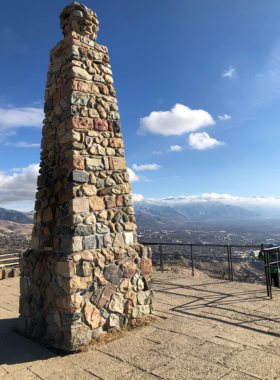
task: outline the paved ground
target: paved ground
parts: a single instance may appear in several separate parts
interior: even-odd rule
[[[148,327],[94,350],[83,353],[60,357],[13,332],[11,328],[16,325],[18,313],[18,277],[0,281],[0,380],[18,379],[23,380],[44,379],[51,380],[65,379],[69,380],[74,379],[84,380],[91,379],[117,379],[121,380],[132,379],[228,379],[280,379],[280,295],[280,291],[275,290],[273,301],[266,297],[265,286],[245,284],[193,277],[180,277],[170,274],[162,274],[157,272],[155,276],[156,288],[156,313],[164,318],[155,325]]]

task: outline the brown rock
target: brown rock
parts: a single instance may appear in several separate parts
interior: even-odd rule
[[[129,292],[133,287],[133,286],[130,281],[130,280],[126,278],[122,282],[119,286],[118,290],[123,293]]]
[[[79,170],[84,170],[84,161],[83,157],[79,156],[69,156],[63,163],[61,167],[70,170],[78,169]]]
[[[122,272],[119,267],[111,265],[112,266],[106,267],[105,266],[104,272],[104,276],[106,280],[116,285],[118,285],[122,276]]]
[[[114,248],[115,255],[116,259],[119,259],[125,256],[126,256],[127,251],[123,248],[121,248],[117,247],[119,248]]]
[[[69,92],[73,90],[77,90],[77,82],[73,80],[68,81],[64,86],[63,85],[60,92],[61,96],[61,98],[65,97]]]
[[[102,199],[98,197],[94,196],[94,197],[89,198],[89,204],[92,210],[95,211],[103,210],[105,207],[105,205],[103,199]]]
[[[76,192],[75,188],[71,187],[69,188],[65,188],[61,189],[59,193],[58,194],[58,203],[60,204],[65,202],[76,197]]]
[[[111,250],[107,249],[102,249],[101,253],[102,251],[102,253],[105,257],[105,264],[107,264],[111,263],[114,259],[114,254]]]
[[[110,138],[109,141],[109,145],[114,148],[119,148],[124,147],[124,144],[122,139],[118,138]]]
[[[124,230],[127,231],[133,231],[137,229],[137,227],[134,223],[128,222],[124,224]]]
[[[98,88],[101,94],[105,95],[109,95],[109,90],[107,86],[103,84],[98,84]]]
[[[97,264],[103,271],[105,262],[105,257],[100,253],[102,252],[97,252],[95,262],[96,262],[96,266]]]
[[[52,208],[49,206],[48,208],[44,210],[43,215],[43,222],[50,222],[53,218]]]
[[[111,193],[111,189],[109,188],[104,188],[98,191],[98,195],[103,196],[110,195]]]
[[[115,238],[113,242],[113,247],[120,247],[125,245],[125,244],[122,233],[116,233],[115,236]]]
[[[54,291],[48,286],[46,290],[44,304],[43,308],[45,311],[47,310],[49,306],[56,307],[56,299]]]
[[[73,313],[80,308],[81,304],[81,298],[79,294],[72,294],[74,295],[62,296],[58,297],[56,301],[57,306],[60,311],[63,312],[69,313]]]
[[[82,265],[82,268],[83,276],[87,277],[92,275],[92,266],[90,262],[86,261],[84,261]]]
[[[126,262],[126,263],[122,265],[123,276],[127,278],[128,278],[132,277],[137,267],[133,260],[131,259]]]
[[[150,258],[149,260],[145,260],[141,261],[139,265],[138,266],[139,270],[140,269],[143,276],[146,275],[151,274],[153,272],[152,269],[152,261]]]
[[[79,129],[92,130],[93,128],[93,120],[90,118],[84,117],[80,117],[76,116],[67,119],[66,127],[68,130],[73,129]]]
[[[97,131],[107,131],[108,129],[108,122],[105,120],[100,119],[96,118],[95,120],[94,118],[94,129]]]
[[[115,214],[113,210],[109,210],[111,211],[108,211],[107,218],[109,220],[111,220],[113,218],[114,214]]]
[[[80,277],[75,277],[70,279],[64,279],[62,282],[62,287],[66,294],[70,294],[69,295],[77,292],[80,288]]]
[[[143,278],[147,289],[152,289],[153,285],[153,276],[151,275],[146,275],[148,276],[144,276]]]
[[[123,205],[123,197],[120,195],[116,197],[116,207],[122,207]]]
[[[30,306],[27,301],[23,298],[20,298],[20,314],[25,317],[29,317],[30,315]]]
[[[90,185],[84,184],[82,187],[82,191],[85,196],[91,196],[96,195],[96,187],[94,185]]]
[[[116,198],[114,197],[110,197],[108,196],[104,198],[104,201],[106,209],[112,208],[116,207]]]
[[[83,92],[94,94],[98,94],[99,92],[99,90],[97,86],[93,83],[82,82],[78,82],[77,86],[77,90]]]
[[[35,267],[34,276],[34,281],[37,282],[41,276],[43,272],[44,268],[44,266],[42,262],[38,261],[37,262]]]
[[[56,264],[55,271],[57,275],[60,275],[64,277],[70,278],[75,276],[75,265],[73,261],[61,261]]]
[[[132,305],[132,304],[131,300],[129,300],[125,302],[124,308],[124,312],[127,316],[128,315],[131,313]]]
[[[89,200],[90,199],[86,198],[78,197],[80,198],[76,198],[69,201],[69,213],[77,213],[88,212],[89,210]]]
[[[116,290],[116,286],[110,283],[107,283],[104,290],[98,303],[98,308],[101,309],[104,307],[107,301],[115,291]]]
[[[81,254],[81,258],[84,260],[91,261],[93,260],[93,256],[91,252],[87,251],[83,251]]]
[[[113,188],[112,189],[112,193],[115,194],[127,194],[131,192],[131,184],[129,183],[125,183],[121,184]]]
[[[123,298],[127,299],[131,300],[131,301],[134,307],[135,306],[137,305],[137,296],[135,292],[131,291],[123,296],[125,297]]]

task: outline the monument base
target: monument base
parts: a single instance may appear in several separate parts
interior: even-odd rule
[[[21,273],[20,286],[21,290],[20,303],[19,331],[25,335],[35,338],[43,343],[69,351],[75,351],[80,347],[86,345],[93,339],[97,339],[102,331],[112,332],[125,327],[130,319],[143,317],[153,313],[152,268],[151,249],[137,244],[132,244],[128,246],[96,250],[89,250],[66,255],[49,251],[27,250],[21,260]]]

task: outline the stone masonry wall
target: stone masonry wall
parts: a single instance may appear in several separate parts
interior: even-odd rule
[[[107,48],[95,42],[98,25],[96,14],[81,4],[74,2],[65,8],[60,16],[64,37],[50,52],[50,61],[45,94],[45,116],[42,133],[40,174],[38,178],[31,249],[25,253],[21,263],[21,287],[19,328],[21,332],[49,344],[69,350],[74,350],[100,335],[101,331],[111,331],[125,326],[130,318],[140,318],[153,312],[152,274],[151,249],[137,244],[136,228],[131,190],[124,153],[120,119]]]

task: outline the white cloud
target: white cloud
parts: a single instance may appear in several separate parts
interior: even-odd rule
[[[30,143],[22,141],[18,141],[20,142],[11,143],[9,142],[5,143],[6,146],[10,146],[21,147],[27,148],[40,147],[40,144],[34,143]]]
[[[178,145],[172,145],[174,146],[170,146],[170,148],[168,150],[172,152],[177,151],[177,152],[183,150],[183,147]]]
[[[186,106],[180,104],[176,104],[170,111],[165,111],[153,112],[148,116],[140,119],[140,127],[137,133],[141,135],[145,135],[148,132],[157,134],[161,134],[165,136],[174,135],[181,135],[185,133],[192,132],[204,127],[216,124],[212,117],[209,113],[203,110],[193,110]]]
[[[132,197],[134,202],[139,202],[145,199],[144,198],[141,194],[138,194],[132,193]]]
[[[227,120],[231,119],[231,116],[230,116],[226,114],[222,116],[218,116],[219,120]]]
[[[222,74],[222,77],[227,77],[231,78],[235,75],[236,71],[235,68],[234,68],[231,66],[229,66],[229,69]]]
[[[203,133],[191,133],[188,139],[189,146],[194,149],[201,150],[212,148],[222,145],[225,145],[225,143],[210,137],[206,132],[201,132]]]
[[[128,168],[127,170],[129,174],[130,182],[135,182],[140,180],[138,175],[136,175],[136,174],[132,169]]]
[[[39,168],[39,164],[33,164],[21,170],[21,173],[15,173],[11,176],[5,175],[5,172],[0,172],[0,203],[7,203],[27,201],[35,201],[36,184]]]
[[[200,195],[195,195],[174,197],[158,198],[160,199],[149,198],[145,201],[152,203],[166,203],[171,204],[178,203],[201,202],[218,201],[227,204],[255,204],[280,205],[280,197],[265,197],[261,196],[247,197],[243,197],[235,196],[228,194],[208,193],[204,193]]]
[[[262,107],[266,107],[272,102],[276,99],[280,99],[280,41],[279,39],[272,49],[268,57],[264,68],[262,72],[256,74],[253,80],[249,85],[245,92],[246,100],[249,101],[250,105],[257,108]]]
[[[19,108],[13,107],[5,108],[0,106],[0,130],[3,131],[10,129],[13,129],[21,127],[35,127],[42,128],[42,121],[44,118],[44,114],[42,108],[26,107]]]
[[[23,169],[19,168],[13,168],[9,170],[12,172],[19,172]]]
[[[153,151],[153,154],[161,154],[161,152],[159,151]]]
[[[132,167],[132,169],[137,171],[152,170],[157,170],[162,167],[161,166],[156,164],[151,164],[139,165],[139,166],[135,164],[133,164]]]

